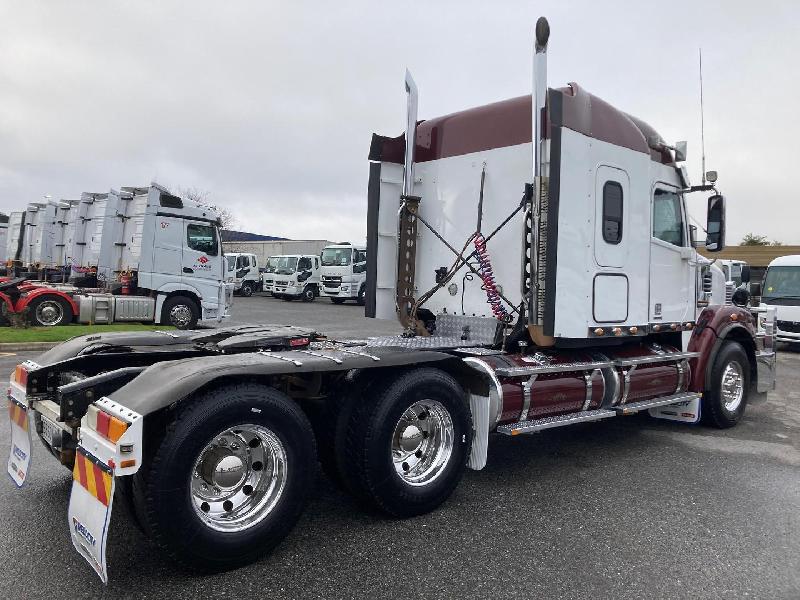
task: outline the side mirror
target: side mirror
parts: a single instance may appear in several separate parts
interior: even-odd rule
[[[749,289],[750,287],[750,293],[752,297],[756,298],[760,298],[762,293],[762,284],[759,282],[750,282]]]
[[[725,246],[725,200],[723,195],[715,194],[708,198],[707,223],[707,238],[705,247],[708,252],[719,252],[723,250]]]
[[[743,265],[742,267],[741,278],[742,283],[745,284],[749,283],[751,279],[751,275],[750,266],[748,265]]]

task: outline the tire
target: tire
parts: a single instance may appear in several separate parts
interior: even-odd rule
[[[195,301],[190,298],[183,296],[173,296],[166,299],[163,305],[161,321],[163,323],[172,325],[181,330],[189,329],[193,329],[196,325],[199,318],[199,310]]]
[[[252,284],[249,282],[244,282],[240,291],[240,292],[243,297],[248,297],[252,296],[253,292]]]
[[[359,290],[357,298],[357,303],[360,307],[365,305],[365,286],[362,285],[360,289]]]
[[[313,286],[310,285],[305,287],[301,295],[301,300],[304,302],[313,302],[316,296],[315,290]]]
[[[47,295],[36,298],[28,305],[29,311],[29,318],[32,325],[37,326],[56,326],[67,325],[71,323],[73,318],[73,312],[69,303],[63,298],[56,296]]]
[[[144,493],[135,496],[138,514],[143,515],[145,529],[160,548],[184,566],[204,572],[226,570],[252,562],[272,549],[291,531],[306,505],[316,472],[314,438],[309,422],[298,406],[280,391],[258,384],[246,383],[205,391],[179,408],[154,453],[141,486]],[[215,501],[208,496],[217,485],[222,492]],[[231,516],[241,520],[238,524],[231,522]]]
[[[346,301],[343,298],[331,297],[331,301],[333,304],[340,305],[344,303]]]
[[[407,371],[384,385],[372,388],[371,392],[362,396],[349,419],[338,466],[348,486],[357,498],[394,517],[406,518],[427,513],[435,509],[449,497],[463,476],[469,455],[472,439],[472,422],[465,393],[452,376],[438,369],[423,367]]]
[[[702,398],[702,416],[703,422],[718,428],[730,428],[737,424],[745,412],[750,388],[750,363],[744,348],[737,342],[728,341],[724,343],[716,357],[712,368],[710,389],[706,390]]]

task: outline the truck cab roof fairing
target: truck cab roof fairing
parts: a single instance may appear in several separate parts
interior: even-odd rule
[[[419,122],[416,133],[415,162],[424,162],[531,142],[531,96],[527,95],[469,109]],[[649,147],[648,138],[662,139],[653,128],[643,121],[623,112],[571,82],[567,87],[549,90],[548,98],[550,125],[562,126],[594,138],[650,155],[652,160],[665,164],[674,164],[669,150],[655,150]],[[405,135],[392,138],[375,134],[372,139],[369,160],[403,164]]]

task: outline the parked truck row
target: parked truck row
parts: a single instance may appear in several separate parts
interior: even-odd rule
[[[218,216],[210,209],[192,200],[180,198],[154,182],[149,187],[124,187],[104,193],[82,193],[80,199],[32,203],[25,210],[10,213],[6,234],[4,275],[0,279],[0,304],[4,320],[19,318],[44,327],[73,323],[109,323],[123,321],[166,323],[182,329],[193,328],[199,319],[220,320],[226,316],[232,301],[232,285],[226,282],[226,269],[220,242]]]
[[[340,245],[321,252],[321,293],[335,300],[363,297],[367,317],[399,319],[403,334],[364,340],[332,339],[305,326],[265,325],[163,335],[156,332],[104,334],[75,338],[16,368],[9,387],[13,442],[7,470],[20,487],[30,477],[31,431],[74,476],[68,511],[72,544],[105,581],[107,577],[105,545],[116,488],[144,532],[172,559],[203,571],[231,568],[254,560],[278,545],[296,523],[310,495],[317,459],[334,482],[364,505],[401,519],[430,512],[447,500],[468,469],[481,470],[491,461],[490,441],[496,436],[517,436],[644,412],[656,418],[727,428],[740,423],[752,395],[774,389],[774,309],[724,303],[725,280],[720,269],[698,257],[686,208],[699,193],[707,194],[706,247],[711,253],[724,249],[726,201],[713,184],[691,186],[685,168],[685,144],[665,142],[654,128],[574,84],[548,88],[545,61],[550,28],[543,17],[536,25],[532,94],[418,121],[416,82],[406,74],[407,107],[405,132],[398,136],[374,135],[370,146],[366,249]],[[277,260],[271,284],[278,282]]]

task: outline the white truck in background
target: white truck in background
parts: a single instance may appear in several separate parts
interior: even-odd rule
[[[227,267],[228,271],[233,270],[234,272],[232,284],[234,292],[246,297],[252,296],[253,292],[262,290],[262,281],[257,259],[256,255],[251,253],[226,253]]]
[[[321,268],[319,255],[292,255],[279,257],[273,274],[274,280],[272,291],[272,295],[277,298],[281,298],[288,301],[296,299],[300,299],[305,302],[310,302],[320,295],[320,278]]]
[[[7,256],[8,258],[7,249],[7,239],[9,227],[9,216],[0,212],[0,275],[5,274]]]
[[[261,273],[262,283],[262,291],[263,291],[272,295],[274,283],[274,275],[279,259],[280,261],[281,256],[268,256],[263,273]]]
[[[365,305],[366,287],[367,246],[355,246],[348,242],[325,247],[321,254],[321,296],[329,297],[334,304],[340,304],[348,300],[356,300],[359,305]]]
[[[776,341],[800,344],[800,255],[790,255],[776,258],[768,266],[761,288],[761,308],[774,307],[777,313]]]
[[[181,329],[192,329],[199,320],[222,320],[231,304],[233,285],[227,283],[219,235],[219,219],[214,212],[196,202],[172,195],[164,188],[154,183],[146,188],[125,187],[107,194],[83,194],[77,209],[71,248],[64,247],[65,261],[69,261],[70,279],[67,285],[19,277],[0,282],[0,304],[9,315],[25,315],[32,324],[42,326],[64,325],[76,321],[80,323],[110,323],[120,321],[167,323]],[[25,240],[41,222],[38,208],[27,211],[22,240],[16,240],[17,248],[34,247]]]

